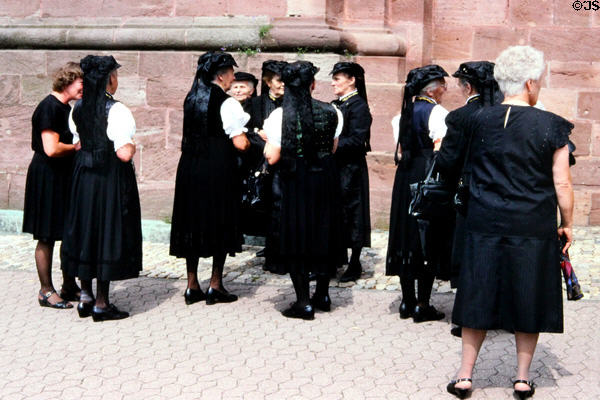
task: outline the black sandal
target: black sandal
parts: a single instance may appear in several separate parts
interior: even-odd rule
[[[535,392],[535,384],[531,381],[520,379],[512,381],[514,387],[518,383],[522,383],[527,385],[531,388],[528,390],[520,390],[514,389],[514,394],[520,399],[525,399],[533,396]]]
[[[460,382],[468,382],[472,383],[472,378],[460,378],[458,379],[453,380],[447,385],[447,389],[448,393],[452,394],[457,397],[463,399],[467,397],[473,388],[458,388],[457,389],[456,384]]]
[[[54,304],[50,303],[49,299],[52,295],[56,293],[56,291],[55,290],[51,290],[44,294],[40,289],[39,294],[39,295],[43,297],[42,299],[38,298],[38,299],[40,306],[58,309],[68,309],[73,308],[73,305],[63,299],[63,300]]]

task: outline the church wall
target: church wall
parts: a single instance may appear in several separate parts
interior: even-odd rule
[[[572,137],[577,145],[578,164],[572,169],[576,191],[576,224],[600,224],[600,62],[596,61],[595,41],[600,31],[600,11],[573,11],[570,2],[555,0],[530,1],[524,0],[473,1],[459,0],[269,0],[246,1],[226,0],[181,0],[103,1],[37,0],[33,1],[0,0],[0,26],[26,24],[8,33],[0,27],[0,167],[0,208],[22,208],[25,175],[32,153],[30,149],[30,118],[35,106],[50,90],[52,72],[66,61],[76,61],[90,53],[113,54],[122,65],[117,97],[132,109],[137,122],[139,151],[135,158],[145,218],[169,219],[181,136],[183,99],[191,84],[198,55],[221,42],[234,55],[241,69],[260,75],[260,66],[265,59],[308,59],[321,67],[315,96],[323,100],[332,100],[328,73],[334,63],[351,58],[365,66],[370,106],[374,117],[372,136],[373,151],[369,156],[373,224],[381,229],[387,226],[393,179],[395,170],[392,157],[394,146],[389,120],[400,111],[404,78],[409,69],[431,62],[440,63],[450,74],[465,60],[494,59],[507,45],[530,44],[544,51],[548,62],[541,99],[547,109],[570,119],[576,127]],[[444,104],[449,109],[457,108],[463,102],[454,81],[451,77]],[[196,17],[210,17],[220,29],[209,38],[192,30],[205,23]],[[91,16],[93,25],[71,31],[64,21],[87,24]],[[51,23],[56,35],[48,39],[48,30],[31,28]],[[266,38],[259,37],[258,31],[272,24]],[[20,36],[27,37],[27,48],[16,46]],[[157,52],[144,43],[144,39],[157,45]],[[304,36],[310,45],[301,46]]]

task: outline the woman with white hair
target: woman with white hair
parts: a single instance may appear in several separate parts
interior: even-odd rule
[[[558,238],[563,239],[562,252],[566,251],[572,242],[573,194],[569,165],[568,137],[573,127],[570,122],[554,114],[532,107],[537,101],[545,67],[542,52],[528,46],[515,46],[504,50],[496,60],[494,75],[505,98],[502,104],[480,109],[468,122],[466,127],[472,135],[470,154],[471,175],[464,251],[452,321],[462,327],[462,361],[456,379],[448,384],[447,390],[459,398],[466,398],[472,386],[472,371],[487,330],[498,329],[515,332],[518,369],[513,383],[515,395],[521,399],[533,396],[535,389],[529,377],[529,370],[540,332],[562,333],[563,329],[562,296]],[[557,205],[560,211],[560,224],[557,223]]]

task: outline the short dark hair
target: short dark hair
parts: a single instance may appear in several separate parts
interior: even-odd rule
[[[220,68],[214,72],[213,77],[212,75],[212,80],[214,80],[218,77],[216,76],[222,75],[226,73],[231,70],[233,70],[233,66],[227,66]]]
[[[52,90],[57,92],[61,92],[63,91],[78,78],[83,78],[83,72],[81,68],[79,63],[73,62],[69,62],[63,66],[56,71],[53,77],[53,83]]]

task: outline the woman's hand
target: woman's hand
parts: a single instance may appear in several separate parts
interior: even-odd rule
[[[266,142],[267,140],[267,136],[263,129],[259,129],[261,130],[256,130],[257,135],[264,141]]]
[[[75,151],[79,151],[81,148],[81,143],[80,141],[78,142],[73,145],[75,150]]]
[[[563,239],[565,243],[564,247],[562,249],[562,253],[565,254],[572,244],[573,242],[573,236],[572,229],[573,228],[560,226],[558,229],[558,234],[559,238]]]
[[[136,147],[134,144],[128,143],[119,148],[116,152],[117,157],[123,162],[128,162],[132,159],[136,152]]]
[[[250,146],[250,143],[244,133],[241,134],[236,136],[235,136],[231,139],[233,143],[234,146],[238,151],[243,152],[247,151]]]

